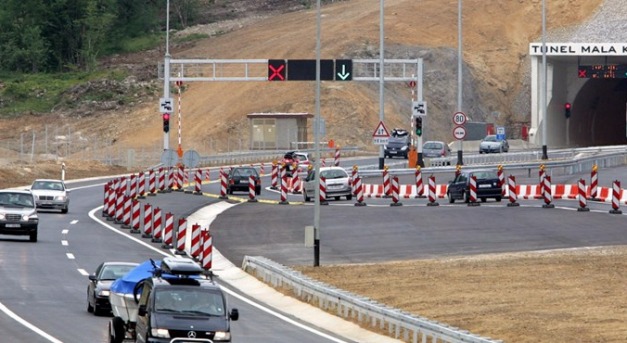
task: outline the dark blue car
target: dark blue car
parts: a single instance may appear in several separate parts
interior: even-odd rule
[[[463,171],[448,183],[447,196],[450,203],[454,203],[455,200],[463,200],[466,202],[470,202],[470,180],[472,176],[476,176],[477,190],[477,200],[484,202],[489,198],[493,198],[497,201],[501,202],[502,196],[500,182],[496,170],[484,169],[478,170],[469,170]]]

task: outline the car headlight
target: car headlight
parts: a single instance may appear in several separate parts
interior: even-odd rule
[[[408,147],[407,146],[403,146],[401,149],[401,151],[403,151],[407,150]]]
[[[388,149],[387,145],[384,145],[384,149],[387,150]]]
[[[166,329],[158,328],[152,328],[151,330],[151,334],[153,337],[166,338],[170,338],[169,333],[170,332]]]
[[[99,290],[98,292],[98,296],[108,297],[110,295],[110,291],[108,290]]]
[[[28,221],[30,218],[31,217],[27,214],[23,214],[25,215],[22,215],[22,221]]]
[[[219,341],[228,341],[231,339],[230,334],[230,332],[220,331],[216,331],[214,335],[214,340]]]
[[[65,195],[61,195],[59,196],[55,196],[55,200],[58,201],[65,201],[67,197]]]
[[[1,213],[0,214],[0,220],[5,220],[5,214]]]

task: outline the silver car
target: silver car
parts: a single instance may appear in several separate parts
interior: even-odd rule
[[[509,145],[506,139],[501,140],[497,139],[496,135],[488,135],[480,142],[479,151],[480,154],[485,153],[497,152],[500,153],[504,152],[508,152],[509,148]]]
[[[348,201],[352,199],[352,192],[349,175],[342,167],[320,167],[320,175],[325,178],[326,188],[326,199],[333,198],[338,201],[344,195]],[[308,174],[303,183],[303,194],[305,202],[309,202],[315,195],[315,188],[316,184],[315,179],[315,169],[311,169]]]
[[[37,209],[59,209],[63,214],[68,212],[70,200],[69,195],[69,191],[62,180],[46,179],[36,179],[30,187],[30,190],[33,194],[35,198]]]
[[[30,191],[18,190],[0,190],[0,235],[28,235],[30,242],[37,242],[38,228],[38,223],[39,219],[37,214],[33,195]]]
[[[445,142],[439,141],[428,141],[423,144],[423,148],[422,152],[424,157],[432,158],[447,157],[452,153],[449,147]]]

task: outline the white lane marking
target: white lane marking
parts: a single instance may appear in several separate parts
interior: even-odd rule
[[[70,224],[73,225],[77,223],[78,223],[78,219],[76,219],[72,221],[71,220]]]
[[[63,229],[61,233],[64,235],[66,235],[70,232],[69,231],[68,229],[64,229],[64,231]]]
[[[74,260],[75,258],[75,256],[71,253],[66,253],[67,258],[71,260]]]
[[[239,299],[244,302],[293,325],[334,342],[341,343],[348,343],[348,342],[331,336],[315,329],[307,326],[268,308],[261,305],[232,291],[226,287],[221,287],[225,292],[234,297]],[[166,253],[162,250],[151,245],[131,235],[121,231],[116,228],[111,226],[94,215],[95,212],[101,210],[102,206],[98,207],[89,212],[89,216],[95,221],[101,224],[105,227],[142,245],[164,256],[168,257],[174,255]]]
[[[68,241],[66,240],[62,240],[61,243],[63,246],[68,246]]]
[[[83,276],[87,276],[90,274],[87,271],[81,268],[78,269],[78,270],[80,274],[82,274]]]
[[[19,323],[34,332],[51,342],[56,343],[63,343],[63,342],[48,334],[42,330],[28,322],[13,312],[1,303],[0,304],[0,311],[4,312],[8,316],[12,318]]]

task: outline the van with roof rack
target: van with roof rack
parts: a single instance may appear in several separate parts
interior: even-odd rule
[[[110,342],[123,342],[125,338],[144,343],[201,342],[207,343],[222,342],[231,342],[231,322],[239,319],[239,313],[237,309],[228,310],[227,298],[219,285],[213,279],[215,275],[204,270],[194,260],[178,257],[167,257],[162,260],[159,266],[153,263],[152,276],[142,279],[133,286],[132,296],[137,305],[137,311],[128,316],[126,323],[123,315],[114,317],[110,324]],[[120,304],[115,296],[115,282],[112,286],[111,301],[113,305]],[[116,311],[114,305],[114,314],[121,311]]]

